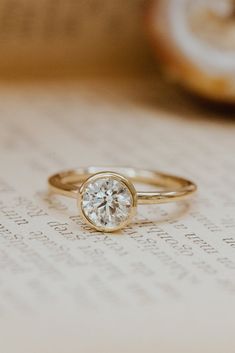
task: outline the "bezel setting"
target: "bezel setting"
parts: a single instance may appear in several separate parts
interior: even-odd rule
[[[134,185],[127,178],[120,174],[107,171],[109,172],[101,172],[94,174],[86,179],[81,186],[79,190],[78,201],[78,205],[83,219],[90,227],[94,228],[99,231],[106,232],[112,232],[117,231],[125,227],[131,220],[136,213],[137,207],[137,194]],[[118,220],[112,225],[101,224],[101,219],[99,219],[99,212],[95,212],[95,217],[91,217],[85,205],[87,203],[86,199],[89,198],[91,192],[89,191],[95,186],[96,188],[95,195],[99,194],[99,189],[97,192],[97,186],[101,185],[102,187],[107,186],[107,192],[111,192],[111,196],[106,195],[111,198],[111,202],[114,192],[112,195],[112,185],[114,185],[122,191],[129,202],[126,208],[124,202],[124,213],[120,220],[114,215]],[[119,206],[117,203],[117,208],[112,209],[112,212],[115,214],[119,208]],[[92,208],[91,203],[89,203],[89,207]],[[94,205],[94,211],[97,209]],[[110,189],[108,189],[109,183],[110,185]]]

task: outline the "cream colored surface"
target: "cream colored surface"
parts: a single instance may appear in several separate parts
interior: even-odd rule
[[[142,352],[209,353],[235,353],[234,327],[235,323],[235,196],[235,121],[231,114],[217,114],[196,105],[187,98],[171,90],[158,81],[136,79],[131,81],[101,82],[92,81],[34,84],[2,85],[0,91],[0,110],[1,118],[0,141],[0,330],[1,352],[8,353],[94,353]],[[47,193],[47,177],[56,171],[92,164],[105,165],[126,165],[161,170],[193,179],[199,185],[199,194],[191,204],[142,206],[134,223],[117,235],[104,235],[90,230],[83,225],[70,199],[58,197],[50,198]]]

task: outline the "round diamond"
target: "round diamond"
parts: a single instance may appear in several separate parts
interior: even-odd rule
[[[110,231],[121,228],[129,218],[132,211],[133,201],[133,196],[128,186],[122,181],[112,176],[96,176],[87,180],[82,190],[81,207],[82,211],[87,220],[94,226],[101,229]]]

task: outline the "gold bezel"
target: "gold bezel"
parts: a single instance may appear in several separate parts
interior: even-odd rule
[[[137,193],[133,184],[127,178],[120,174],[113,172],[109,171],[105,171],[103,172],[99,172],[94,174],[86,179],[80,187],[78,195],[78,207],[82,216],[84,220],[90,227],[94,228],[99,231],[104,232],[114,232],[119,230],[125,227],[129,223],[136,213],[137,209]],[[97,226],[91,222],[91,221],[85,214],[82,205],[82,203],[84,191],[86,187],[90,182],[95,181],[104,178],[112,178],[124,184],[128,189],[129,190],[132,197],[132,203],[130,212],[128,218],[118,226],[110,228]]]

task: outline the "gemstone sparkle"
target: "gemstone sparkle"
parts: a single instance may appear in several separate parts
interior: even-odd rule
[[[133,197],[131,192],[125,183],[112,177],[103,176],[96,179],[88,181],[85,186],[82,193],[81,207],[84,214],[88,221],[96,227],[102,228],[105,230],[111,230],[119,228],[126,222],[130,215],[133,203]]]

